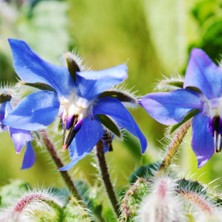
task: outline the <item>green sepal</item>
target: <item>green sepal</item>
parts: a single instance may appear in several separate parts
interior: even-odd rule
[[[177,180],[177,189],[186,191],[190,191],[196,193],[206,194],[207,193],[206,190],[205,190],[203,185],[197,181],[188,180],[184,178]]]
[[[171,91],[177,89],[182,89],[184,84],[184,81],[182,77],[174,77],[170,78],[167,78],[162,80],[157,84],[156,89],[159,91]]]
[[[148,164],[144,166],[141,166],[135,170],[133,174],[129,177],[130,183],[134,183],[137,179],[138,178],[142,178],[149,179],[153,177],[159,168],[160,164],[160,162],[153,162],[155,163]]]
[[[183,88],[183,86],[184,82],[182,81],[177,80],[175,81],[171,81],[167,83],[167,85],[172,86],[179,88]]]
[[[103,125],[108,129],[115,135],[120,138],[121,136],[121,132],[117,125],[106,115],[101,114],[97,114],[97,116]]]
[[[72,57],[73,56],[66,56],[66,60],[67,66],[68,69],[70,74],[74,81],[76,80],[76,72],[79,72],[80,70],[79,66],[78,65]]]
[[[66,206],[63,209],[62,218],[60,218],[60,220],[61,222],[78,221],[91,222],[92,220],[90,216],[89,215],[88,211],[82,207],[79,203],[74,197],[70,197],[70,199]]]
[[[186,122],[199,112],[201,111],[195,109],[195,110],[190,111],[184,118],[180,123],[173,125],[170,129],[170,134],[171,134],[176,130],[183,124]]]
[[[5,102],[10,101],[11,97],[12,96],[7,94],[3,94],[1,95],[0,96],[0,103],[4,103]]]
[[[43,83],[38,82],[36,83],[25,83],[23,84],[29,86],[42,90],[55,91],[52,87],[48,85]]]
[[[131,95],[121,91],[115,90],[108,90],[110,91],[106,91],[100,94],[99,97],[100,98],[107,97],[111,97],[116,98],[123,102],[127,102],[135,104],[137,104],[137,100]]]
[[[16,198],[18,197],[18,193],[22,193],[27,191],[31,189],[31,186],[27,183],[23,181],[19,180],[14,180],[10,182],[10,184],[5,185],[0,188],[0,207],[3,208],[8,206],[12,204],[15,199]]]

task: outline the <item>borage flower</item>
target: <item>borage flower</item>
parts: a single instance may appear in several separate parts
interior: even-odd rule
[[[199,49],[193,49],[190,58],[185,76],[183,89],[179,89],[174,91],[169,92],[151,93],[141,98],[139,102],[153,118],[163,124],[169,125],[178,123],[182,121],[188,113],[193,114],[192,125],[192,147],[198,160],[198,166],[201,167],[210,159],[215,152],[221,151],[222,147],[222,137],[221,139],[222,131],[222,71],[220,67],[216,66],[207,55],[205,52]]]
[[[33,165],[35,161],[35,154],[32,147],[31,143],[32,137],[29,131],[25,130],[8,127],[3,123],[4,120],[11,111],[12,113],[12,107],[10,103],[11,99],[12,99],[11,95],[7,94],[1,94],[0,97],[0,132],[7,130],[8,130],[12,139],[13,143],[15,147],[16,153],[20,153],[22,149],[25,145],[26,143],[26,149],[23,160],[22,167],[20,168],[25,169],[29,168]]]
[[[37,83],[46,84],[52,90],[43,90],[35,92],[25,97],[13,112],[10,113],[4,122],[7,125],[13,127],[21,127],[26,130],[38,130],[46,127],[52,123],[58,115],[62,118],[63,127],[65,131],[65,136],[63,149],[69,148],[72,161],[60,170],[66,170],[70,168],[90,152],[100,139],[103,141],[107,134],[112,134],[108,137],[112,139],[113,134],[121,136],[121,129],[126,129],[140,140],[143,153],[147,145],[146,139],[138,127],[131,115],[121,102],[135,102],[134,98],[120,91],[112,90],[107,90],[120,83],[127,78],[127,66],[121,65],[101,71],[81,71],[71,54],[66,55],[67,68],[53,65],[45,61],[32,51],[30,47],[23,41],[11,39],[9,41],[12,51],[14,62],[14,68],[20,79],[34,85]],[[107,142],[104,142],[104,146],[107,147]]]

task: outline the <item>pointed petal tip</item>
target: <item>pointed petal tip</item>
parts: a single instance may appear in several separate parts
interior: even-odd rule
[[[198,159],[198,168],[200,168],[204,166],[208,161],[208,159],[204,159],[200,158],[202,159]]]
[[[191,51],[191,58],[195,58],[193,57],[200,58],[205,56],[209,57],[208,56],[205,51],[199,48],[193,48]]]
[[[148,147],[148,141],[146,141],[148,140],[144,141],[143,145],[141,145],[141,149],[143,155],[144,154]]]
[[[31,168],[34,164],[36,160],[36,156],[32,146],[31,142],[28,142],[26,147],[26,151],[24,155],[22,166],[21,168],[22,170]]]
[[[27,43],[23,40],[11,38],[8,38],[8,41],[12,49],[14,45],[15,47],[16,45],[21,44],[27,45]]]
[[[10,44],[19,40],[12,38],[8,38],[9,45]]]
[[[122,69],[127,72],[128,70],[128,68],[126,64],[121,64],[116,67],[119,67],[121,69]]]

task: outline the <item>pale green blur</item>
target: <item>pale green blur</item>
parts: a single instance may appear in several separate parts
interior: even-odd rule
[[[110,67],[122,63],[127,63],[129,70],[129,77],[123,87],[139,96],[151,92],[159,80],[165,76],[183,74],[189,57],[189,52],[192,47],[202,47],[216,62],[220,57],[222,50],[222,41],[221,37],[222,31],[221,7],[218,0],[200,1],[172,0],[167,1],[163,0],[92,0],[71,0],[67,1],[34,1],[33,8],[28,4],[20,4],[0,2],[0,78],[2,85],[15,82],[16,78],[12,68],[12,59],[7,41],[8,37],[26,40],[40,56],[56,64],[63,64],[62,55],[67,51],[75,52],[82,58],[86,66],[96,70]],[[150,163],[159,159],[164,154],[162,150],[166,141],[164,134],[165,128],[150,118],[142,108],[132,110],[133,115],[149,141],[149,146],[144,157],[140,155],[138,143],[122,143],[117,140],[114,144],[114,151],[107,154],[108,161],[113,180],[118,187],[126,185],[129,176],[139,165]],[[2,170],[0,177],[0,183],[4,184],[11,179],[23,179],[35,186],[63,186],[56,168],[50,160],[49,156],[43,147],[36,147],[37,161],[34,167],[28,170],[20,170],[23,154],[17,155],[7,132],[0,134],[0,166]],[[198,178],[206,183],[220,177],[221,171],[220,162],[222,154],[215,155],[201,170],[197,169],[197,163],[190,146],[190,136],[187,136],[176,160],[178,173],[183,176]],[[87,160],[83,160],[72,170],[74,178],[87,179],[92,185],[96,177],[96,169],[92,168],[92,158],[87,157]],[[61,149],[60,144],[56,148]]]

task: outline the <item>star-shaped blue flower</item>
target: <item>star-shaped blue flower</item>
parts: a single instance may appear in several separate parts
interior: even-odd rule
[[[169,125],[178,123],[182,121],[186,115],[193,110],[195,114],[192,120],[192,148],[196,155],[198,162],[198,166],[201,167],[210,159],[215,152],[221,151],[222,147],[222,73],[222,69],[215,64],[208,56],[205,52],[200,49],[193,49],[190,58],[186,72],[184,82],[184,88],[169,92],[151,93],[141,98],[139,102],[154,119],[163,124]]]
[[[90,152],[100,139],[103,139],[111,124],[115,132],[124,128],[138,138],[141,144],[142,152],[144,152],[147,146],[147,141],[129,112],[124,106],[119,96],[120,93],[113,91],[106,91],[123,81],[127,78],[127,66],[121,65],[101,71],[81,71],[78,66],[74,63],[67,67],[62,67],[51,64],[40,58],[24,41],[12,39],[9,39],[14,61],[14,68],[21,80],[32,84],[39,83],[49,85],[52,90],[40,90],[25,97],[15,109],[7,117],[4,123],[9,126],[15,128],[19,127],[25,130],[37,130],[45,128],[53,122],[58,115],[61,117],[63,125],[67,135],[64,142],[64,150],[69,146],[71,162],[60,170],[65,170],[69,169]]]
[[[3,131],[8,130],[9,132],[15,147],[16,153],[20,153],[25,144],[27,144],[26,146],[26,150],[24,156],[22,166],[21,168],[24,169],[30,168],[34,163],[35,161],[35,154],[32,147],[31,143],[32,137],[29,131],[21,129],[18,129],[10,127],[5,126],[3,122],[6,116],[11,112],[12,112],[12,108],[10,102],[11,97],[7,95],[6,96],[2,95],[1,97],[8,97],[9,99],[9,100],[0,103],[0,131]]]

